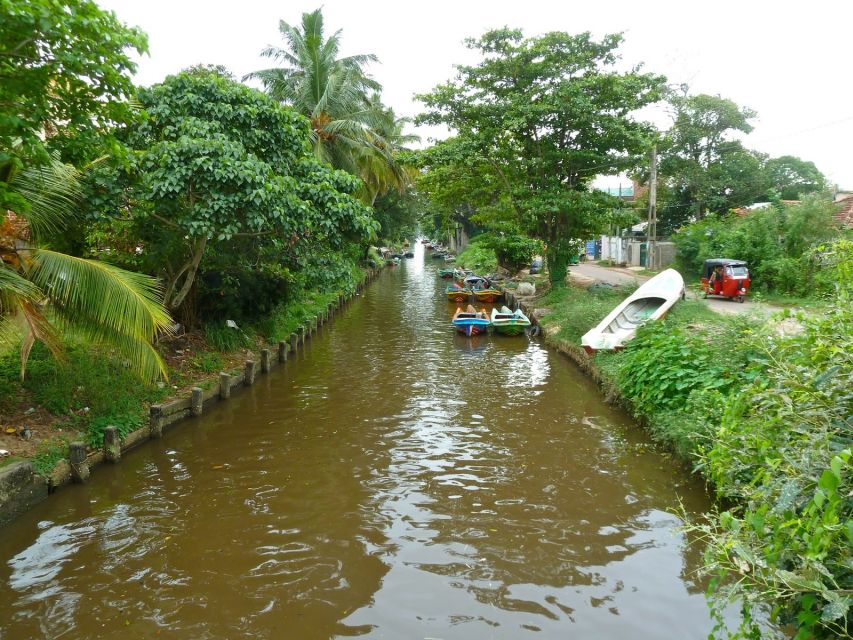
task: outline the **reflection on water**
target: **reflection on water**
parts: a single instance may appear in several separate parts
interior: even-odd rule
[[[678,531],[678,500],[690,511],[707,508],[706,497],[620,413],[603,404],[597,389],[566,362],[525,337],[455,335],[435,263],[424,262],[420,245],[416,257],[384,275],[289,363],[194,423],[186,424],[126,456],[119,466],[97,468],[90,486],[68,488],[0,533],[0,638],[56,637],[293,638],[516,638],[532,634],[544,638],[705,638],[711,628],[702,593],[692,574],[698,558]]]

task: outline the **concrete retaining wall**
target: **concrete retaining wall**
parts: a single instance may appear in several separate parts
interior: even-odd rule
[[[80,443],[72,443],[70,459],[59,461],[48,478],[38,477],[29,461],[21,461],[0,469],[0,529],[62,486],[72,482],[86,482],[91,467],[105,461],[118,462],[123,453],[153,438],[161,437],[164,429],[172,427],[185,419],[203,415],[204,411],[215,403],[229,399],[242,388],[253,384],[259,376],[264,375],[283,363],[296,352],[337,313],[379,275],[381,269],[371,269],[358,285],[352,295],[340,296],[318,315],[299,328],[289,338],[262,350],[257,359],[247,360],[241,371],[225,372],[219,375],[218,383],[207,389],[195,386],[189,396],[150,406],[148,425],[129,434],[121,441],[113,434],[105,438],[104,448],[100,450],[88,450]]]

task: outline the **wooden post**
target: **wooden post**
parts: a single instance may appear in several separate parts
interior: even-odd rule
[[[89,467],[86,461],[86,445],[82,442],[74,442],[69,445],[69,458],[72,480],[77,483],[83,483],[88,480],[90,473]]]
[[[157,404],[150,407],[150,417],[149,426],[150,436],[153,438],[159,438],[162,436],[163,426],[163,420],[162,405]]]
[[[305,327],[300,325],[297,329],[298,341],[301,345],[304,345],[305,341],[306,329]]]
[[[261,373],[268,373],[270,370],[270,350],[266,348],[261,350]]]
[[[291,351],[296,352],[298,347],[298,335],[295,333],[291,333],[290,336],[290,345]]]
[[[199,387],[193,387],[191,391],[191,415],[196,416],[200,416],[203,411],[203,389]]]
[[[280,340],[278,343],[278,361],[281,363],[286,362],[289,349],[288,343],[284,340]]]
[[[107,426],[104,431],[104,440],[103,444],[104,448],[104,455],[106,460],[114,463],[119,461],[121,457],[121,445],[118,430],[115,426]]]
[[[657,161],[656,146],[652,146],[650,165],[649,192],[649,206],[647,228],[647,251],[646,268],[650,270],[654,270],[657,262],[656,257],[656,230],[657,222],[656,199],[657,173]]]
[[[231,392],[231,375],[222,371],[219,376],[219,395],[222,400],[230,398]]]
[[[245,373],[244,382],[245,386],[250,386],[254,383],[255,379],[256,367],[256,362],[252,360],[247,360],[245,364]]]

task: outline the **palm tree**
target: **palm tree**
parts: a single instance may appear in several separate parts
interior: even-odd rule
[[[48,163],[17,171],[8,166],[3,167],[0,177],[16,197],[8,202],[26,203],[6,212],[0,224],[0,352],[20,344],[21,376],[25,375],[28,356],[35,341],[40,340],[57,356],[61,356],[60,334],[71,331],[83,335],[93,342],[112,346],[141,378],[151,381],[166,376],[165,365],[151,344],[158,334],[170,331],[171,319],[161,304],[159,288],[155,280],[145,275],[126,271],[99,260],[89,260],[56,252],[40,246],[38,241],[44,234],[58,231],[74,213],[81,196],[78,172],[74,168],[54,158]]]
[[[310,13],[303,13],[301,28],[294,27],[283,21],[279,22],[279,30],[288,47],[269,46],[260,53],[264,56],[286,65],[250,73],[244,79],[254,78],[260,80],[271,97],[290,106],[308,118],[311,123],[311,138],[316,156],[337,168],[354,171],[353,155],[358,148],[370,143],[367,132],[379,116],[372,110],[367,98],[369,91],[380,91],[381,85],[367,75],[363,67],[378,60],[373,54],[337,58],[340,45],[340,29],[327,39],[324,36],[322,11],[318,9]]]
[[[417,138],[402,135],[402,127],[408,120],[395,118],[393,112],[382,105],[379,99],[380,85],[365,72],[365,66],[378,60],[374,54],[360,55],[338,58],[341,30],[325,39],[321,9],[302,14],[301,27],[294,27],[283,21],[278,24],[287,48],[271,46],[263,50],[261,55],[286,65],[253,72],[243,79],[259,79],[271,97],[290,106],[310,119],[315,156],[319,159],[362,178],[365,184],[361,195],[366,204],[372,204],[377,196],[392,188],[405,188],[409,183],[406,170],[396,161],[396,154],[401,145]]]
[[[357,172],[364,182],[362,193],[364,201],[372,205],[378,197],[394,189],[402,194],[413,182],[416,172],[415,168],[400,162],[399,154],[407,149],[405,145],[420,141],[419,135],[403,134],[404,127],[412,121],[408,117],[397,118],[392,108],[382,105],[379,94],[374,94],[370,100],[371,106],[379,116],[375,126],[369,130],[370,144],[360,149],[356,160]]]

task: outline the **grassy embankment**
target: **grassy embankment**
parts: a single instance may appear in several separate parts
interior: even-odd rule
[[[842,295],[823,312],[799,319],[804,328],[798,335],[780,336],[774,323],[735,316],[716,315],[699,301],[680,302],[665,321],[645,327],[622,353],[599,353],[591,360],[607,385],[623,398],[656,440],[678,452],[713,486],[717,494],[732,501],[733,507],[707,516],[707,521],[692,524],[706,543],[706,568],[712,576],[713,610],[717,614],[727,601],[743,601],[742,632],[756,634],[752,608],[770,605],[772,618],[797,627],[801,638],[848,637],[850,594],[853,587],[853,485],[849,471],[853,433],[853,310],[848,297]],[[566,288],[546,293],[535,304],[552,310],[543,320],[549,341],[578,350],[580,337],[626,296],[627,290]]]
[[[26,378],[21,382],[18,351],[0,354],[0,427],[20,429],[27,426],[33,435],[30,441],[24,441],[17,435],[3,433],[0,437],[0,447],[11,451],[13,455],[0,461],[0,467],[25,458],[31,459],[37,473],[48,475],[57,461],[67,456],[68,442],[84,440],[94,447],[101,446],[104,428],[109,425],[117,426],[122,436],[145,424],[148,405],[185,393],[190,386],[208,387],[216,383],[218,372],[239,368],[249,354],[287,337],[321,311],[343,291],[350,291],[365,273],[354,267],[351,276],[332,292],[303,291],[293,295],[291,300],[276,307],[269,315],[254,322],[240,323],[240,329],[227,328],[224,321],[205,325],[198,331],[176,338],[165,339],[157,346],[169,368],[169,382],[149,385],[140,383],[109,351],[92,346],[79,337],[69,336],[64,337],[63,359],[57,361],[40,343],[35,346],[29,360]]]

